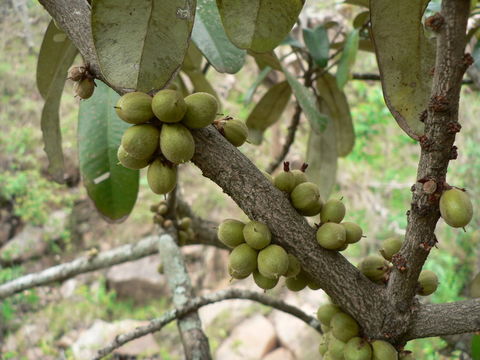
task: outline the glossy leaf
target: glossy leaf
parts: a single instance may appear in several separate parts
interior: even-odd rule
[[[208,0],[197,0],[197,7],[195,21],[192,33],[192,39],[203,54],[217,71],[223,73],[236,73],[241,69],[244,63],[246,52],[235,47],[230,41],[224,31],[221,21],[218,9],[214,1]]]
[[[249,49],[259,52],[265,52],[273,50],[287,35],[295,24],[304,4],[304,0],[216,0],[224,28],[228,36],[234,45],[241,49]]]
[[[358,49],[359,43],[359,32],[357,28],[348,35],[345,44],[337,69],[336,76],[338,86],[341,90],[345,86],[349,79],[350,75],[351,69],[355,61]]]
[[[307,88],[297,80],[298,79],[285,68],[284,67],[284,72],[288,82],[290,85],[296,98],[306,117],[309,121],[312,129],[316,132],[322,132],[325,128],[328,121],[327,117],[318,110],[317,103],[315,96],[310,89]]]
[[[249,142],[256,145],[260,145],[263,139],[263,134],[266,129],[271,126],[279,120],[287,105],[291,96],[291,88],[287,80],[273,85],[256,105],[249,115],[246,121],[246,124],[249,129]]]
[[[59,183],[64,183],[64,160],[63,156],[59,112],[60,103],[67,75],[68,68],[71,66],[78,52],[75,47],[65,34],[56,27],[51,20],[44,37],[38,58],[36,78],[37,76],[37,86],[41,95],[46,100],[41,115],[41,127],[44,144],[44,148],[49,161],[48,170],[54,180]]]
[[[108,82],[117,87],[132,89],[147,92],[153,89],[161,89],[176,73],[183,61],[193,25],[196,5],[196,0],[130,0],[127,7],[123,2],[113,0],[92,0],[92,34],[101,70]]]
[[[371,18],[373,39],[382,82],[383,92],[386,104],[402,129],[410,136],[416,140],[424,132],[424,125],[419,119],[420,115],[426,108],[432,82],[432,70],[434,66],[435,56],[434,42],[425,35],[422,20],[422,15],[425,9],[426,1],[410,0],[399,1],[395,0],[371,0]]]
[[[327,30],[322,26],[318,26],[314,29],[307,28],[303,29],[303,35],[304,41],[313,59],[318,66],[322,68],[326,67],[328,62],[329,54],[329,40]]]
[[[139,183],[139,171],[125,168],[118,163],[117,152],[123,133],[130,125],[119,119],[115,112],[114,106],[120,96],[103,83],[98,81],[98,85],[93,96],[89,99],[81,102],[78,121],[78,135],[80,170],[89,196],[93,201],[98,211],[109,220],[118,221],[124,220],[132,210],[137,198]]]
[[[329,120],[333,122],[335,128],[337,148],[337,154],[342,157],[347,156],[353,149],[355,141],[355,136],[353,124],[349,106],[345,93],[338,88],[335,77],[328,73],[317,79],[317,86],[318,94],[321,99],[321,107],[328,116]]]

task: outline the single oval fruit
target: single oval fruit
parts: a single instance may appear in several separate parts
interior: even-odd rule
[[[384,276],[388,268],[386,263],[384,259],[380,256],[376,255],[369,255],[361,261],[359,265],[359,269],[366,277],[375,282],[381,280]]]
[[[373,352],[372,351],[373,359],[374,360],[397,360],[398,358],[398,354],[395,348],[389,343],[385,341],[381,340],[374,340],[371,344]]]
[[[346,242],[349,244],[355,243],[361,240],[362,236],[363,236],[363,232],[362,228],[358,225],[352,222],[343,222],[339,225],[341,225],[345,228],[346,234]]]
[[[225,219],[219,226],[217,231],[217,235],[220,241],[227,246],[231,248],[234,248],[239,245],[245,242],[243,234],[243,230],[245,225],[246,224],[238,220],[232,219]]]
[[[328,353],[329,351],[331,357],[335,360],[339,359],[342,360],[344,359],[344,351],[346,344],[346,343],[340,340],[335,337],[332,337],[329,342],[328,345]]]
[[[218,103],[215,97],[209,93],[199,92],[190,95],[184,98],[187,107],[186,112],[181,122],[187,127],[191,129],[197,129],[202,128],[210,124],[214,121],[218,111]]]
[[[121,144],[128,154],[138,159],[145,159],[149,158],[154,154],[158,147],[160,132],[155,126],[147,124],[142,124],[140,125],[135,125],[128,128],[124,133],[121,140]]]
[[[251,273],[240,273],[236,271],[233,270],[229,264],[227,267],[229,275],[233,278],[239,280],[244,279],[250,276]]]
[[[177,168],[163,163],[160,159],[156,159],[148,168],[147,175],[147,180],[150,187],[153,192],[157,194],[166,194],[170,192],[175,188],[177,180]]]
[[[322,336],[320,342],[319,347],[319,351],[320,355],[323,355],[327,352],[328,348],[328,344],[326,340],[325,341],[325,336]]]
[[[95,88],[95,84],[93,79],[88,78],[84,78],[84,79],[74,83],[74,89],[75,95],[82,99],[86,99],[90,98],[93,94]]]
[[[138,159],[132,156],[124,149],[122,145],[120,145],[117,151],[117,157],[122,166],[126,167],[126,168],[134,170],[138,170],[148,166],[149,162],[149,159]]]
[[[321,201],[320,192],[318,187],[316,184],[309,182],[303,182],[296,186],[291,192],[290,197],[292,204],[295,208],[301,212],[308,212],[310,213],[313,209],[318,210],[322,208],[317,206]]]
[[[372,360],[372,349],[370,344],[365,340],[359,337],[354,337],[349,340],[346,344],[344,351],[344,360]]]
[[[241,244],[234,248],[230,254],[229,259],[229,267],[231,270],[230,274],[235,278],[245,278],[257,269],[257,252],[246,244]]]
[[[193,157],[195,150],[195,143],[191,132],[184,126],[180,124],[163,124],[160,134],[160,148],[165,158],[174,163],[179,164],[189,161]]]
[[[278,281],[278,279],[279,278],[275,279],[268,278],[264,276],[257,270],[256,269],[253,273],[254,282],[261,288],[265,290],[268,290],[273,288],[277,285]]]
[[[271,233],[267,225],[263,223],[256,221],[251,221],[247,223],[243,229],[243,234],[245,241],[248,245],[254,249],[259,250],[264,248],[270,244],[271,240]]]
[[[295,187],[302,183],[308,182],[308,179],[305,173],[305,172],[302,171],[298,169],[293,169],[295,170],[291,170],[295,178]]]
[[[230,119],[225,122],[223,126],[223,133],[225,137],[230,143],[236,147],[238,147],[244,144],[248,136],[248,129],[244,122],[240,120],[236,119]]]
[[[288,268],[288,263],[289,261],[287,252],[279,245],[270,245],[265,248],[259,252],[258,257],[258,269],[260,273],[264,276],[272,279],[276,279],[287,272]]]
[[[439,204],[441,216],[448,225],[457,228],[466,226],[471,221],[473,214],[473,207],[470,198],[466,192],[456,188],[451,189],[446,191],[441,195]]]
[[[327,222],[321,226],[317,231],[316,236],[317,242],[324,248],[330,250],[339,250],[343,248],[346,242],[346,232],[344,227],[339,224],[335,223]]]
[[[118,116],[124,121],[131,124],[140,124],[145,123],[152,119],[154,116],[152,109],[152,97],[146,93],[140,92],[131,92],[125,94],[118,100],[116,105],[115,110]]]
[[[334,337],[341,341],[346,342],[352,338],[358,336],[359,332],[359,326],[355,319],[349,315],[343,312],[339,312],[333,316],[330,322],[330,325],[332,329],[332,333]]]
[[[320,198],[317,203],[314,204],[309,208],[302,210],[297,210],[301,215],[306,216],[308,217],[317,215],[319,214],[321,210],[323,205],[323,201]]]
[[[283,171],[274,176],[274,186],[278,188],[279,190],[284,191],[288,193],[292,192],[295,186],[295,177],[291,171]]]
[[[394,255],[399,252],[401,247],[403,243],[402,239],[398,237],[393,237],[387,239],[382,242],[382,247],[379,251],[383,257],[387,260],[391,262],[392,260],[393,255]]]
[[[287,288],[291,291],[297,292],[303,290],[307,285],[309,280],[307,276],[305,276],[304,272],[300,270],[300,273],[295,276],[287,278],[285,282]]]
[[[322,223],[332,222],[335,223],[340,223],[343,219],[345,215],[346,211],[345,206],[341,200],[334,199],[330,199],[324,204],[320,213],[320,219]]]
[[[156,117],[161,121],[165,123],[175,123],[181,121],[186,112],[187,108],[184,100],[182,96],[178,91],[169,89],[165,89],[156,93],[152,100],[152,110]]]
[[[418,281],[418,288],[417,293],[422,296],[426,296],[430,295],[435,292],[438,287],[438,278],[436,274],[432,271],[428,270],[422,270],[419,276]]]
[[[301,266],[297,258],[294,256],[290,254],[288,254],[288,256],[289,262],[287,272],[283,275],[286,277],[292,277],[296,276],[300,273],[301,269]]]
[[[330,327],[330,323],[333,316],[338,313],[342,311],[340,307],[334,304],[325,304],[321,306],[320,306],[317,311],[317,317],[319,321],[323,324]]]

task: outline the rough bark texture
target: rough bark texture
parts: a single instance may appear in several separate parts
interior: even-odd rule
[[[145,326],[136,328],[134,331],[117,336],[115,340],[104,348],[98,351],[97,356],[92,360],[99,360],[124,344],[135,339],[160,330],[169,323],[178,318],[207,305],[226,300],[239,299],[251,300],[287,313],[305,322],[305,323],[321,333],[320,324],[318,320],[295,307],[260,293],[246,290],[236,289],[229,289],[199,297],[194,299],[182,308],[169,311],[159,318],[151,320],[149,324]]]

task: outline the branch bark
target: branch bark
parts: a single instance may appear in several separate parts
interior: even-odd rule
[[[149,324],[145,326],[136,328],[134,331],[117,336],[114,341],[102,349],[98,351],[97,356],[92,360],[99,360],[112,352],[116,349],[128,342],[151,333],[161,330],[165,326],[172,321],[200,308],[207,305],[226,300],[239,299],[251,300],[287,313],[305,322],[305,323],[321,333],[320,324],[317,319],[308,315],[301,310],[282,301],[257,292],[232,288],[203,296],[195,298],[182,308],[169,311],[162,316],[158,318],[151,320]]]

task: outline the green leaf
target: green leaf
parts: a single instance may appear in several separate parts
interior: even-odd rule
[[[327,117],[318,110],[317,103],[315,96],[312,91],[299,82],[296,77],[292,74],[284,67],[282,67],[288,82],[290,85],[297,100],[305,115],[309,121],[312,129],[316,132],[322,132],[325,128],[328,121]]]
[[[263,132],[269,127],[279,120],[288,103],[291,96],[291,88],[287,80],[273,85],[256,105],[249,115],[246,121],[246,124],[249,129],[249,142],[256,145],[261,144],[263,137]]]
[[[262,70],[266,67],[268,66],[276,70],[282,71],[282,67],[280,62],[278,58],[274,52],[273,51],[262,53],[258,53],[251,50],[248,50],[248,54],[253,57],[258,67]]]
[[[242,49],[249,49],[259,52],[265,52],[273,50],[287,35],[295,24],[304,4],[304,0],[216,0],[224,28],[228,36],[235,46]]]
[[[260,85],[270,72],[273,69],[267,65],[259,74],[257,78],[254,82],[247,90],[245,94],[244,105],[248,106],[251,102],[254,94],[259,85]]]
[[[197,0],[197,5],[196,16],[192,34],[192,39],[203,54],[217,71],[223,73],[236,73],[241,69],[244,63],[246,52],[235,47],[230,41],[224,31],[221,21],[218,9],[214,1],[210,0]]]
[[[355,29],[363,27],[370,19],[370,12],[367,10],[360,13],[354,18],[353,22],[353,26]]]
[[[287,45],[298,48],[304,48],[304,45],[290,34],[288,34],[285,39],[283,39],[279,45]]]
[[[49,161],[48,170],[54,180],[59,183],[64,183],[64,161],[62,149],[62,143],[59,114],[59,110],[61,98],[67,75],[68,68],[71,66],[78,52],[76,48],[63,32],[59,30],[51,21],[44,36],[39,55],[37,66],[37,86],[41,95],[46,100],[41,115],[41,127],[44,144],[44,148]]]
[[[92,0],[92,33],[100,67],[103,74],[109,83],[113,86],[147,92],[153,89],[161,89],[174,76],[181,65],[186,52],[194,20],[196,0],[130,0],[127,7],[122,1],[110,0]]]
[[[385,101],[390,111],[397,121],[400,127],[412,138],[417,139],[424,131],[424,125],[419,119],[420,115],[426,108],[431,89],[432,79],[431,71],[434,66],[435,56],[434,42],[425,35],[422,20],[422,15],[425,9],[425,1],[411,0],[405,0],[400,2],[396,0],[371,0],[371,10],[372,35],[379,67]]]
[[[85,186],[89,196],[93,201],[98,211],[109,220],[120,221],[124,220],[132,210],[137,198],[139,183],[139,171],[125,168],[118,163],[117,152],[123,133],[130,125],[119,119],[115,112],[114,107],[119,97],[115,92],[102,82],[98,82],[98,86],[90,99],[81,102],[78,120],[78,136],[80,168]]]
[[[480,335],[473,335],[471,345],[471,352],[472,360],[480,360]]]
[[[359,32],[357,28],[348,35],[345,44],[337,69],[336,76],[338,86],[341,90],[345,86],[349,79],[350,75],[351,69],[355,61],[359,45]]]
[[[321,101],[320,108],[328,115],[329,120],[333,122],[335,128],[337,148],[337,154],[341,157],[347,156],[353,149],[355,141],[355,134],[351,115],[348,101],[344,92],[338,88],[335,77],[328,73],[327,73],[317,79],[317,88]]]
[[[304,41],[313,59],[318,66],[322,68],[326,67],[328,62],[329,56],[329,41],[327,31],[323,26],[318,26],[314,29],[307,28],[303,29],[303,35]]]

